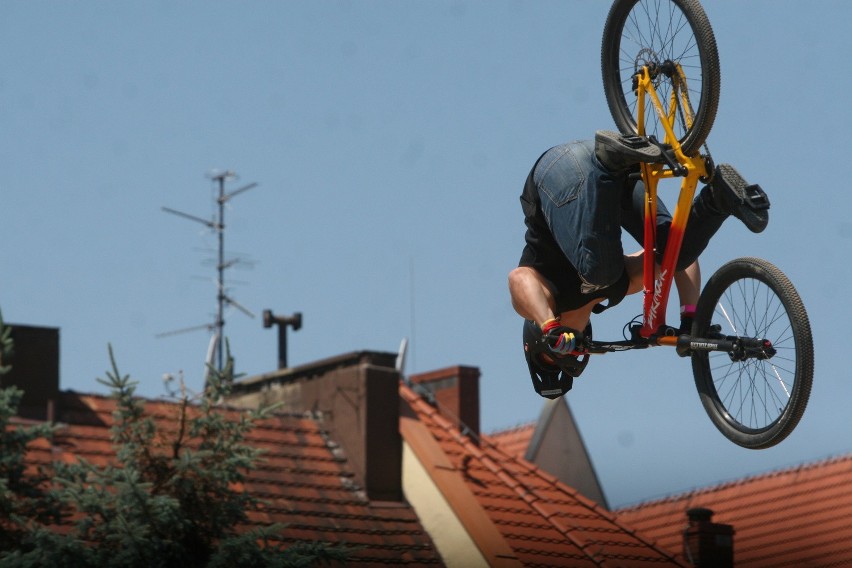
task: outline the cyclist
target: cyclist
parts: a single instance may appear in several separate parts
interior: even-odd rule
[[[524,319],[524,343],[525,355],[536,392],[552,399],[567,392],[587,361],[576,349],[592,314],[616,305],[626,295],[642,291],[643,251],[625,256],[621,241],[621,228],[643,243],[644,187],[636,175],[639,162],[655,163],[664,161],[661,149],[643,139],[628,138],[611,131],[597,131],[594,141],[576,141],[553,147],[539,157],[528,176],[520,199],[526,222],[526,243],[518,266],[509,275],[509,287],[513,307]],[[687,330],[700,292],[699,256],[728,215],[738,216],[752,232],[761,232],[768,223],[769,200],[759,186],[751,186],[749,196],[745,191],[747,184],[732,166],[717,166],[712,183],[704,187],[693,201],[675,276],[683,316],[682,329]],[[672,218],[662,202],[658,201],[656,227],[659,252],[664,250]]]

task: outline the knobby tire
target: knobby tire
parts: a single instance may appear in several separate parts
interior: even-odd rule
[[[799,294],[784,273],[766,260],[754,258],[740,258],[724,265],[710,278],[700,296],[692,331],[693,337],[707,337],[712,324],[720,324],[722,335],[769,339],[777,353],[766,359],[752,357],[739,362],[724,352],[701,352],[692,354],[693,374],[701,401],[710,418],[723,435],[744,448],[759,449],[775,446],[791,433],[802,418],[811,392],[814,367],[813,341],[808,317]]]
[[[720,94],[720,67],[715,37],[705,12],[698,0],[616,0],[612,5],[605,24],[602,42],[601,63],[604,90],[609,108],[617,128],[624,134],[637,134],[637,99],[632,86],[633,76],[645,64],[672,61],[681,65],[686,75],[690,105],[694,114],[693,122],[688,124],[680,107],[674,128],[684,154],[694,155],[705,141],[715,120]],[[645,134],[655,136],[663,142],[664,132],[649,100],[647,100],[645,114]],[[655,82],[655,88],[660,96],[662,104],[667,107],[671,93],[671,83],[662,73]]]

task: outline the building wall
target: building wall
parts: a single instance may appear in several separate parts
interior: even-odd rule
[[[417,512],[419,519],[431,537],[447,567],[470,568],[487,567],[488,564],[462,524],[409,445],[403,443],[403,491],[407,500]]]

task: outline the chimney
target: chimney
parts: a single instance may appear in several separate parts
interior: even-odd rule
[[[734,528],[730,525],[711,522],[713,511],[706,508],[692,508],[687,511],[688,525],[684,533],[684,554],[689,562],[694,566],[701,568],[733,568],[734,564],[733,543]]]
[[[479,386],[480,370],[474,367],[457,366],[426,373],[409,376],[410,382],[432,394],[442,415],[453,422],[464,432],[466,427],[470,433],[478,436],[480,429],[479,394]]]
[[[396,354],[362,351],[338,356],[297,367],[287,368],[236,382],[226,402],[246,409],[280,403],[279,411],[299,413],[316,413],[329,434],[329,445],[335,449],[338,444],[354,474],[357,485],[364,489],[369,499],[376,501],[402,501],[402,441],[399,431],[399,393],[400,373],[395,369]]]
[[[2,365],[12,367],[6,375],[0,375],[0,387],[15,386],[24,392],[18,410],[18,416],[31,419],[52,421],[54,417],[54,406],[58,400],[59,388],[59,329],[12,324],[6,324],[11,330],[11,337],[13,341],[13,351],[11,359],[2,361]]]

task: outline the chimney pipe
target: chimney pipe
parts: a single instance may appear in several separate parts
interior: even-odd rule
[[[298,331],[302,325],[302,315],[299,311],[290,316],[275,316],[271,310],[268,309],[263,311],[263,328],[269,328],[274,325],[278,325],[278,368],[283,369],[287,368],[287,327],[291,326],[294,331]]]
[[[713,511],[706,508],[697,507],[687,510],[688,525],[684,533],[684,555],[691,564],[699,568],[733,568],[734,564],[733,541],[734,530],[731,525],[715,523],[712,522]]]

